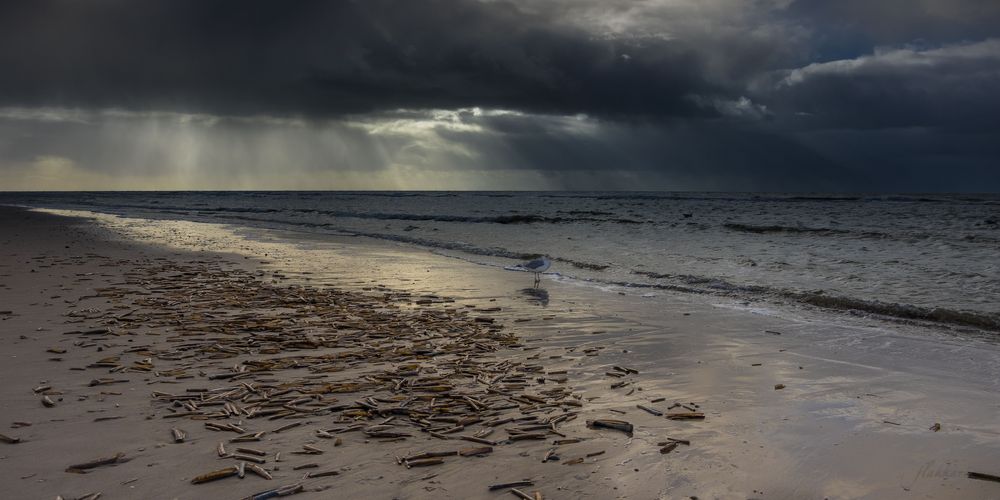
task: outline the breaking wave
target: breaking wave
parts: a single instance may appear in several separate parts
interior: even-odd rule
[[[826,309],[867,313],[895,319],[924,321],[938,324],[970,327],[1000,332],[1000,315],[981,312],[966,311],[939,307],[928,307],[831,295],[821,291],[804,292],[757,285],[740,285],[716,278],[680,274],[660,273],[645,271],[632,271],[633,274],[645,276],[657,280],[668,280],[674,282],[666,285],[654,283],[622,283],[627,286],[653,287],[679,291],[765,299],[770,298],[779,298]]]

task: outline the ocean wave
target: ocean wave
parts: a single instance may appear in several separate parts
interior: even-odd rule
[[[824,203],[854,203],[859,202],[958,204],[978,204],[995,205],[1000,203],[995,194],[985,194],[978,196],[966,194],[961,195],[953,194],[930,195],[910,194],[883,195],[873,194],[814,194],[774,193],[764,194],[736,193],[678,192],[623,192],[619,193],[595,192],[579,192],[566,194],[554,193],[539,193],[538,197],[549,198],[572,198],[602,200],[641,200],[735,202],[771,203],[779,202]]]
[[[735,289],[735,285],[716,278],[683,274],[663,273],[648,271],[632,271],[633,274],[645,276],[654,279],[669,279],[678,281],[687,285],[702,285],[715,284],[724,287],[732,287]]]
[[[579,269],[583,269],[595,271],[603,271],[613,266],[609,264],[599,264],[559,257],[554,257],[553,260],[561,262],[567,263]]]
[[[874,300],[866,300],[840,296],[835,296],[818,293],[786,292],[782,295],[800,302],[823,308],[866,312],[889,317],[971,327],[994,331],[1000,331],[1000,315],[959,310],[937,307],[923,307],[907,304],[891,303]]]
[[[894,303],[833,295],[822,292],[804,292],[758,285],[742,285],[711,277],[633,270],[632,273],[659,280],[663,279],[675,282],[670,284],[642,284],[628,283],[627,286],[649,286],[679,291],[767,299],[779,298],[826,309],[868,313],[894,319],[924,321],[938,324],[968,327],[1000,332],[1000,315],[981,312],[966,311],[939,307],[925,307],[908,304]]]
[[[839,201],[859,201],[864,198],[860,196],[791,196],[781,199],[784,201],[818,201],[822,202]]]
[[[920,232],[908,231],[895,234],[877,231],[854,230],[820,227],[772,225],[761,225],[731,222],[722,224],[723,228],[733,231],[752,234],[778,234],[824,236],[835,236],[866,239],[886,239],[910,241],[914,241],[935,239],[945,241],[962,241],[966,243],[985,244],[993,244],[1000,243],[1000,238],[981,234],[937,234],[926,232]]]
[[[850,231],[830,228],[818,228],[799,226],[761,225],[757,225],[741,223],[724,223],[723,227],[730,230],[748,233],[762,234],[773,233],[791,233],[828,234],[850,234]]]
[[[886,233],[873,231],[856,231],[840,229],[820,227],[794,226],[770,225],[758,225],[742,223],[724,223],[722,227],[734,231],[757,234],[770,234],[777,233],[798,234],[823,235],[835,235],[852,236],[866,238],[891,238],[895,236]]]
[[[541,257],[543,253],[516,251],[500,247],[481,247],[465,242],[435,240],[414,236],[356,230],[339,227],[332,223],[316,222],[293,222],[243,216],[227,216],[230,218],[248,222],[254,222],[277,225],[278,227],[291,226],[306,228],[320,228],[334,232],[403,243],[425,247],[446,250],[455,250],[474,255],[505,258],[517,260],[529,260]],[[612,265],[588,262],[564,257],[550,256],[552,260],[568,264],[576,268],[594,271],[602,271],[608,269]]]
[[[448,214],[426,214],[352,211],[346,210],[327,210],[307,208],[280,208],[219,206],[209,207],[204,203],[193,203],[189,205],[164,205],[158,200],[151,200],[148,204],[122,203],[107,204],[96,201],[81,201],[80,205],[117,211],[124,209],[133,209],[160,212],[186,213],[191,212],[203,215],[213,215],[231,213],[277,214],[281,213],[296,214],[311,214],[334,217],[365,219],[464,223],[483,224],[491,223],[500,224],[541,224],[594,223],[643,224],[644,221],[622,217],[600,217],[596,215],[613,215],[606,212],[591,212],[581,211],[577,214],[565,212],[567,216],[548,216],[536,214],[511,214],[484,216],[452,215]],[[274,222],[285,222],[283,219]]]
[[[482,224],[486,223],[505,224],[532,224],[539,223],[558,224],[582,222],[631,224],[642,224],[639,220],[624,218],[576,217],[556,217],[533,214],[511,214],[488,216],[476,216],[437,214],[425,214],[395,213],[308,209],[303,208],[279,210],[269,209],[235,208],[220,207],[215,209],[200,209],[199,212],[269,213],[278,212],[313,214],[332,217],[366,219],[465,223]]]
[[[639,220],[624,218],[576,217],[547,216],[535,214],[512,214],[488,216],[473,216],[438,214],[419,214],[364,212],[344,211],[312,210],[300,209],[301,212],[310,212],[337,217],[368,219],[420,221],[472,223],[478,224],[485,223],[508,224],[530,224],[541,223],[556,224],[582,222],[632,224],[642,224]]]

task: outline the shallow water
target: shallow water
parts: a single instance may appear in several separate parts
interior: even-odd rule
[[[485,265],[508,266],[521,259],[546,253],[556,261],[552,270],[566,278],[596,285],[645,287],[850,310],[1000,331],[1000,195],[821,195],[702,193],[644,193],[258,192],[189,192],[185,193],[2,193],[0,203],[96,211],[130,216],[220,222],[309,233],[355,234],[422,246]]]

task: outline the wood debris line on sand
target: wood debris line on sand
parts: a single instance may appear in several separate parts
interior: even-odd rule
[[[89,343],[129,336],[131,344],[86,366],[88,370],[104,370],[117,378],[97,376],[92,385],[138,383],[126,374],[137,373],[150,384],[160,384],[150,394],[157,417],[177,422],[170,432],[175,442],[185,442],[182,419],[206,433],[223,433],[214,453],[221,459],[236,459],[240,464],[200,475],[191,481],[195,485],[249,472],[269,480],[273,474],[262,467],[273,435],[295,436],[297,432],[350,448],[361,443],[417,443],[467,441],[483,446],[417,454],[398,461],[408,467],[426,467],[493,455],[495,446],[540,446],[553,437],[555,445],[581,442],[560,427],[580,417],[586,399],[565,384],[566,372],[511,353],[525,345],[497,318],[484,319],[474,311],[441,307],[445,299],[417,305],[411,295],[380,288],[370,293],[265,283],[251,272],[220,268],[204,263],[186,264],[163,262],[128,273],[124,283],[98,289],[98,296],[122,307],[109,310],[97,326],[66,333]],[[592,420],[587,425],[632,433],[632,424],[618,420]],[[630,385],[639,371],[616,365],[611,370]],[[292,454],[322,455],[324,448],[301,442]],[[268,490],[249,498],[267,498],[296,489],[292,485]],[[336,475],[335,471],[307,473],[312,479]],[[601,347],[589,347],[580,351],[588,356],[599,354]],[[290,469],[319,468],[318,464],[297,464]],[[531,481],[520,481],[500,488],[532,485]],[[544,459],[556,460],[558,455],[550,451]],[[654,415],[660,410],[639,406]],[[143,334],[157,335],[143,343]]]

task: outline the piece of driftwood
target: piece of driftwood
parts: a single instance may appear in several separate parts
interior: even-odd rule
[[[1000,482],[1000,475],[996,475],[971,471],[967,473],[967,478],[987,481]]]
[[[684,412],[680,413],[668,413],[665,417],[671,420],[700,420],[705,419],[704,413],[698,412]]]
[[[271,474],[267,471],[258,465],[250,463],[246,467],[252,472],[263,478],[267,480],[271,480],[272,478]]]
[[[637,405],[637,408],[647,412],[655,416],[662,416],[664,412],[642,405]]]
[[[92,469],[103,466],[116,464],[124,461],[125,453],[118,453],[113,456],[97,459],[87,462],[70,466],[65,470],[68,472],[80,473],[90,469]]]
[[[459,455],[464,457],[481,456],[489,454],[493,452],[493,447],[489,446],[482,447],[468,448],[458,451]]]
[[[588,420],[586,423],[588,427],[595,428],[604,428],[618,430],[630,435],[633,432],[634,428],[632,424],[626,421],[609,419],[598,419],[596,420]]]
[[[513,488],[509,491],[515,496],[522,499],[529,500],[534,500],[534,497],[517,489],[518,488]]]
[[[186,435],[182,430],[176,428],[172,428],[171,433],[174,443],[181,443],[185,441]]]
[[[199,475],[191,480],[191,484],[201,484],[238,475],[238,467],[232,466]]]
[[[533,486],[534,484],[532,480],[525,479],[525,480],[516,481],[505,483],[494,484],[489,486],[489,491],[494,491],[503,489],[514,488],[524,486]]]

